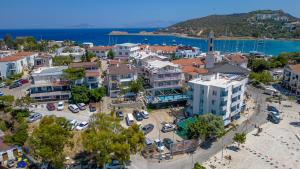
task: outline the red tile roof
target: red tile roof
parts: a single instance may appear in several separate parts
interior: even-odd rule
[[[247,61],[248,60],[247,57],[240,54],[231,54],[233,55],[228,55],[224,57],[229,61],[237,63],[242,63]]]
[[[69,67],[72,68],[83,68],[94,67],[99,68],[99,64],[98,66],[97,62],[73,62],[75,63],[70,63]]]
[[[207,74],[208,72],[208,70],[204,68],[196,68],[192,66],[184,66],[183,68],[182,66],[182,70],[184,73],[191,74]]]
[[[180,59],[172,61],[172,63],[177,64],[183,66],[187,66],[200,65],[204,65],[204,62],[199,58],[192,58],[190,59]]]
[[[0,59],[0,62],[10,62],[19,60],[24,58],[30,56],[34,55],[36,53],[30,52],[21,52],[8,56],[4,57]]]
[[[294,71],[299,73],[300,71],[300,64],[295,64],[297,65],[289,65],[289,68]]]
[[[88,77],[99,77],[100,75],[99,71],[86,71],[85,76]]]
[[[157,53],[161,52],[162,53],[174,53],[176,52],[178,47],[176,46],[148,46],[148,49],[153,52]],[[139,46],[143,49],[144,49],[147,47],[145,46]]]

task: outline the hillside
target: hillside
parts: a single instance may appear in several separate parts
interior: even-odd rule
[[[208,34],[212,29],[215,33],[216,37],[220,37],[224,36],[231,37],[244,37],[267,38],[300,38],[300,19],[293,16],[280,10],[276,11],[268,10],[260,10],[247,13],[234,14],[226,15],[211,15],[206,17],[188,20],[183,22],[178,23],[169,27],[163,29],[159,32],[168,33],[176,33],[188,36],[197,37],[207,37]]]

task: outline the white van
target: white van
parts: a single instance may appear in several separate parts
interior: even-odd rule
[[[134,119],[132,113],[128,113],[126,119],[127,125],[130,126],[134,123]]]

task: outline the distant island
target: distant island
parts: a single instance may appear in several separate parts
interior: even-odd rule
[[[280,10],[260,10],[252,12],[226,15],[212,15],[200,18],[188,20],[159,30],[156,34],[168,34],[186,37],[191,37],[206,38],[211,29],[213,30],[217,38],[222,39],[228,38],[233,39],[254,39],[258,38],[262,39],[266,38],[275,39],[300,39],[300,19],[291,15]]]

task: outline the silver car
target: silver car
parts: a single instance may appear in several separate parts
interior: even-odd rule
[[[30,123],[31,123],[38,120],[42,118],[42,114],[40,113],[34,113],[29,116],[27,121]]]

